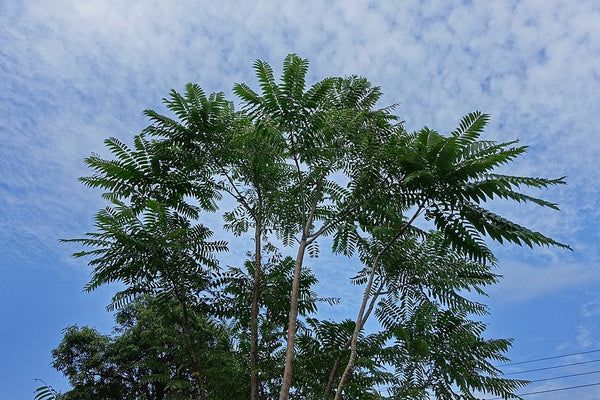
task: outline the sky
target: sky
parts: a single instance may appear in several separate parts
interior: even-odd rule
[[[329,76],[362,75],[383,89],[382,106],[399,103],[395,111],[410,132],[427,126],[447,135],[464,115],[478,109],[492,116],[483,139],[503,141],[518,139],[530,148],[525,156],[504,169],[511,174],[550,177],[566,176],[568,184],[535,194],[559,203],[561,212],[525,205],[493,204],[495,208],[516,221],[570,245],[574,251],[493,246],[504,281],[488,290],[491,315],[486,318],[489,337],[515,338],[509,356],[516,362],[583,352],[589,353],[504,367],[510,373],[568,363],[595,361],[564,368],[510,375],[534,380],[599,370],[600,346],[600,195],[598,122],[600,111],[600,4],[596,0],[450,1],[443,0],[363,1],[137,1],[0,1],[0,400],[31,399],[39,378],[59,389],[67,389],[65,378],[51,368],[51,350],[59,344],[62,329],[72,324],[92,326],[109,334],[113,316],[104,309],[116,288],[108,286],[90,294],[81,292],[91,273],[83,260],[73,260],[71,254],[79,249],[58,239],[79,237],[93,229],[93,214],[104,205],[99,192],[84,187],[76,179],[88,173],[82,159],[93,153],[109,156],[102,140],[113,135],[127,143],[148,124],[141,112],[148,108],[164,112],[161,100],[173,89],[182,91],[188,82],[198,83],[207,92],[221,91],[233,101],[233,83],[245,82],[257,88],[252,65],[257,58],[269,62],[279,75],[284,57],[291,52],[310,60],[309,81],[314,82]],[[339,274],[332,274],[338,260],[325,253],[319,260],[320,295],[351,296],[356,288],[339,284]],[[533,383],[522,392],[533,392],[600,383],[600,373]],[[600,385],[527,396],[531,399],[600,399]],[[325,317],[354,316],[351,302],[322,312]]]

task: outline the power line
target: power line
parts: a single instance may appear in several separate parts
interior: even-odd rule
[[[507,366],[519,365],[568,357],[572,356],[589,354],[593,353],[600,352],[600,349],[586,351],[566,354],[554,356],[508,363],[497,365],[496,368]],[[507,373],[503,375],[510,375],[548,370],[591,363],[600,362],[600,358],[599,359],[591,360],[554,366]],[[596,383],[565,387],[561,388],[538,391],[519,394],[519,396],[526,396],[561,391],[596,386],[600,385],[600,381]],[[535,380],[530,381],[530,383],[534,383],[561,379],[600,373],[600,369],[593,371],[566,375]],[[487,400],[498,400],[503,399],[500,397],[494,397]]]
[[[527,396],[531,395],[547,393],[561,391],[574,389],[578,388],[582,388],[596,386],[600,385],[600,381],[596,383],[581,385],[573,386],[561,388],[551,389],[539,391],[520,394],[517,395],[520,396]],[[503,399],[500,397],[495,397],[487,400],[496,400]]]
[[[600,362],[600,359],[596,359],[594,360],[584,361],[575,363],[565,364],[555,366],[540,368],[514,372],[505,373],[502,375],[508,375],[521,374],[530,372],[534,372],[547,370],[565,367],[579,365],[587,364],[596,362]]]
[[[581,352],[567,354],[555,356],[536,359],[522,361],[507,363],[496,366],[497,367],[501,367],[515,365],[530,363],[541,361],[556,359],[561,358],[568,357],[576,355],[590,354],[591,353],[600,352],[600,349]]]
[[[581,376],[594,374],[596,373],[600,373],[600,369],[595,371],[586,372],[580,373],[567,375],[547,378],[534,380],[530,381],[531,383],[535,383],[545,381],[556,380],[566,378]]]

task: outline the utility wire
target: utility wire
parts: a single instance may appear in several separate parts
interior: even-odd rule
[[[581,376],[594,374],[596,373],[600,373],[600,369],[595,371],[585,372],[581,373],[566,375],[541,379],[533,380],[529,382],[534,383],[545,381],[556,380],[566,378]]]
[[[501,367],[515,365],[530,363],[541,361],[549,360],[567,357],[577,355],[589,354],[591,353],[600,352],[600,349],[585,351],[583,352],[573,353],[555,356],[536,359],[522,361],[507,363],[495,366],[497,367]]]
[[[573,386],[561,388],[538,391],[520,394],[517,395],[520,396],[527,396],[531,395],[547,393],[561,391],[574,389],[578,388],[582,388],[596,386],[600,385],[600,381],[596,383],[581,385]],[[497,397],[488,399],[489,400],[498,400],[503,399],[500,397]]]
[[[559,366],[554,366],[541,368],[533,369],[522,371],[520,371],[505,373],[502,375],[508,375],[521,374],[530,372],[534,372],[547,370],[565,367],[579,365],[587,364],[596,362],[600,362],[600,359],[594,359],[596,360],[592,360],[574,363],[558,365]]]

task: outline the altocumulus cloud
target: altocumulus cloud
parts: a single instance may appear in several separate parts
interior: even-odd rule
[[[514,208],[498,203],[498,209],[521,223],[571,244],[575,253],[543,249],[529,255],[513,246],[498,248],[501,274],[507,275],[504,283],[490,291],[504,299],[522,301],[597,282],[600,253],[599,213],[600,199],[597,156],[600,144],[596,138],[600,85],[600,4],[594,0],[574,2],[566,0],[484,1],[298,1],[144,2],[56,0],[52,1],[0,2],[0,132],[3,141],[0,150],[0,251],[20,262],[56,257],[66,259],[69,251],[57,244],[57,238],[78,236],[91,228],[92,213],[102,204],[97,193],[82,187],[75,178],[87,173],[81,160],[93,151],[104,152],[102,139],[113,135],[127,142],[147,124],[140,112],[147,107],[163,111],[160,101],[173,88],[181,90],[187,82],[197,82],[207,91],[223,91],[230,97],[233,83],[244,81],[256,85],[250,65],[257,58],[270,62],[278,73],[283,57],[292,51],[311,61],[310,78],[313,82],[326,76],[356,74],[366,76],[385,93],[381,106],[397,103],[396,111],[410,131],[426,125],[447,134],[464,114],[479,109],[493,116],[485,137],[501,141],[517,139],[532,147],[526,157],[511,167],[510,173],[539,176],[567,176],[568,184],[543,195],[559,202],[563,212],[547,212],[534,207]]]

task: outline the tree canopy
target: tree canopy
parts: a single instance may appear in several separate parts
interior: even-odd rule
[[[85,160],[93,174],[80,179],[87,186],[101,189],[109,205],[96,214],[96,230],[74,241],[86,247],[75,256],[86,256],[93,270],[87,291],[110,282],[122,282],[126,289],[116,293],[109,307],[117,311],[118,320],[133,309],[157,314],[147,330],[159,329],[156,339],[175,349],[160,359],[148,359],[141,350],[134,361],[118,345],[133,332],[143,335],[143,322],[138,316],[111,338],[85,328],[70,327],[55,354],[55,366],[69,376],[74,388],[66,397],[87,390],[114,390],[95,370],[130,376],[127,366],[136,363],[136,381],[148,383],[130,398],[175,398],[179,381],[193,398],[310,399],[474,398],[484,392],[511,399],[525,382],[503,378],[493,361],[503,361],[511,340],[484,338],[485,324],[474,319],[488,311],[485,306],[464,296],[467,290],[484,295],[484,288],[500,279],[491,269],[497,262],[488,245],[489,240],[530,246],[569,247],[486,208],[488,200],[500,199],[558,209],[555,203],[529,195],[529,188],[541,189],[564,183],[564,178],[552,179],[511,175],[497,172],[527,151],[515,140],[500,143],[480,138],[490,117],[477,111],[462,118],[456,130],[445,135],[426,127],[413,133],[406,131],[393,106],[377,107],[382,91],[360,76],[330,77],[307,86],[308,61],[292,54],[285,58],[281,78],[277,80],[269,63],[255,61],[258,90],[243,82],[233,87],[240,109],[222,93],[206,94],[197,84],[188,84],[183,94],[173,90],[164,103],[171,116],[146,109],[150,125],[132,139],[132,147],[113,137],[104,142],[114,157],[106,159],[93,155]],[[323,301],[335,305],[336,299],[319,297],[313,290],[319,270],[319,244],[330,243],[341,264],[355,254],[362,265],[350,279],[357,287],[357,316],[336,321],[319,319],[318,307]],[[246,250],[247,258],[226,266],[223,259],[231,247]],[[85,358],[75,360],[67,357],[78,345],[88,346]],[[363,327],[372,315],[380,329],[367,332]],[[222,223],[210,226],[210,213],[222,217]],[[124,378],[115,390],[132,390]],[[219,364],[231,373],[216,373]],[[112,351],[124,359],[111,360]],[[307,267],[306,255],[316,260]]]

